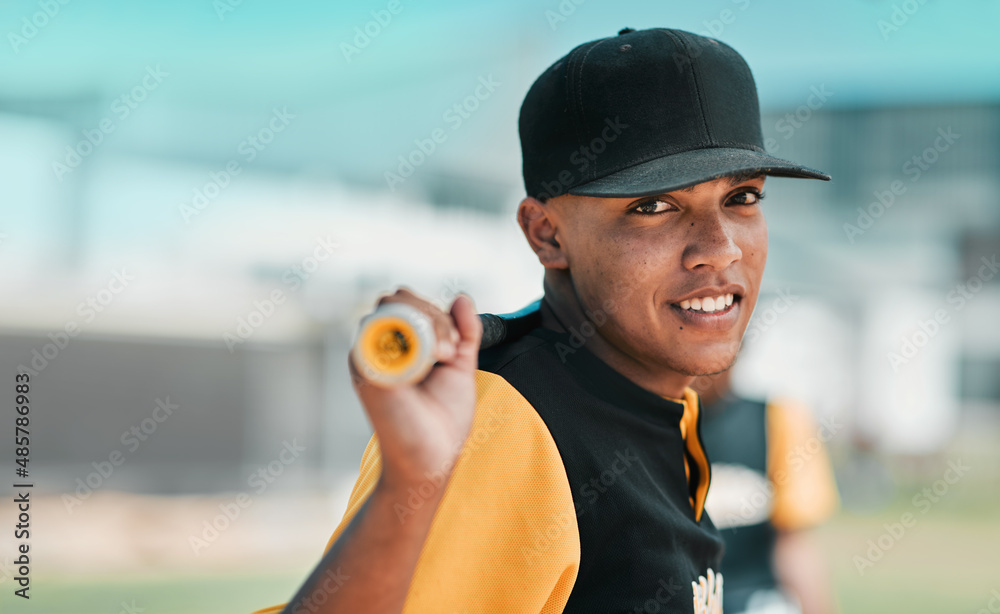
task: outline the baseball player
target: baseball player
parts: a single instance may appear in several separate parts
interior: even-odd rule
[[[789,396],[777,395],[764,399],[744,398],[731,391],[731,369],[716,375],[698,378],[690,385],[698,392],[702,407],[702,440],[712,459],[713,483],[705,505],[727,546],[720,567],[726,578],[724,597],[728,614],[831,614],[837,608],[829,586],[829,574],[812,530],[830,518],[841,504],[825,443],[834,434],[826,424],[818,425],[806,405]]]
[[[695,376],[723,371],[733,362],[758,295],[767,253],[767,230],[761,205],[765,175],[829,180],[828,174],[768,155],[764,149],[755,81],[744,59],[725,43],[677,29],[625,29],[614,36],[581,44],[546,69],[528,90],[518,118],[526,193],[516,213],[521,230],[545,271],[535,327],[481,350],[482,325],[471,298],[461,294],[445,312],[404,287],[379,300],[379,305],[397,302],[417,307],[432,320],[438,343],[433,370],[419,383],[389,388],[366,384],[355,363],[348,360],[356,391],[374,429],[344,516],[318,565],[289,603],[259,611],[299,613],[650,612],[721,613],[723,580],[717,573],[724,544],[704,509],[711,469],[701,440],[699,399],[689,384]]]

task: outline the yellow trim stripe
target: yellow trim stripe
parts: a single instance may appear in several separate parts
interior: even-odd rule
[[[703,447],[697,433],[697,426],[699,411],[699,405],[697,393],[688,386],[684,391],[684,412],[680,425],[682,437],[684,438],[687,451],[695,461],[699,469],[699,483],[696,489],[696,497],[692,502],[695,512],[695,521],[700,521],[708,491],[710,477],[708,460]],[[688,480],[690,480],[690,470],[688,464],[687,457],[685,457],[685,470]]]

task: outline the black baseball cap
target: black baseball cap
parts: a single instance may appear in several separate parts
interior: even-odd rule
[[[519,123],[526,194],[543,199],[564,194],[601,197],[637,197],[667,192],[729,175],[758,170],[767,175],[831,180],[826,173],[769,155],[764,148],[756,86],[749,67],[741,55],[723,42],[682,30],[659,28],[640,30],[625,28],[616,35],[582,44],[547,68],[531,86],[521,106]]]

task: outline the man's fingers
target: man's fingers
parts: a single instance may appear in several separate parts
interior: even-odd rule
[[[378,306],[388,303],[404,303],[418,309],[429,318],[436,340],[436,344],[432,351],[434,362],[453,362],[463,335],[458,330],[453,313],[447,313],[434,304],[424,299],[405,286],[399,286],[394,294],[381,296],[378,300]],[[471,299],[466,294],[466,300],[471,304]],[[474,306],[470,307],[474,310]]]
[[[478,315],[474,302],[471,297],[463,293],[458,295],[452,305],[450,314],[454,321],[460,337],[456,350],[458,354],[454,363],[464,368],[475,368],[483,332],[482,322]]]
[[[438,361],[449,361],[454,358],[458,343],[460,339],[460,335],[451,315],[440,310],[432,306],[434,311],[432,319],[434,326],[434,331],[437,341],[437,346],[435,349],[435,356]]]

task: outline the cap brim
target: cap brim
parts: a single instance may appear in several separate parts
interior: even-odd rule
[[[612,198],[645,196],[666,193],[729,175],[751,171],[759,171],[766,175],[827,180],[832,178],[826,173],[751,150],[738,148],[705,148],[673,154],[638,164],[570,189],[568,193],[574,195]]]

